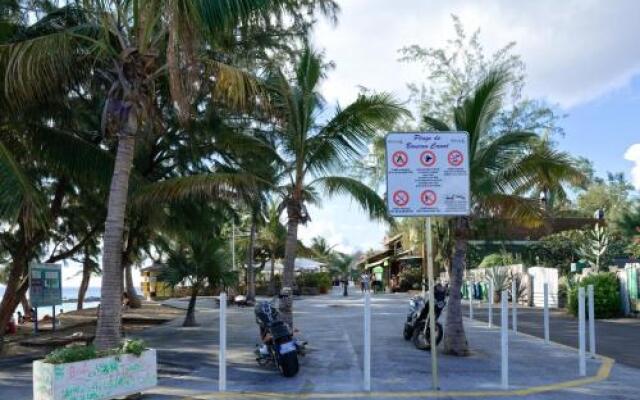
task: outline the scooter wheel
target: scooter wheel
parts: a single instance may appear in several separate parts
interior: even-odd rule
[[[409,340],[412,338],[413,333],[410,327],[406,324],[405,324],[403,332],[403,335],[404,339],[408,341]]]
[[[412,340],[413,343],[416,348],[421,350],[425,350],[425,351],[430,349],[430,343],[428,333],[428,327],[427,330],[427,335],[425,335],[425,326],[424,322],[423,322],[416,325],[413,331]]]
[[[294,377],[298,373],[299,367],[297,352],[293,351],[279,356],[279,368],[281,372],[284,377]]]
[[[427,351],[431,349],[431,345],[429,332],[429,328],[427,326],[427,333],[425,336],[424,322],[417,325],[413,333],[412,340],[416,348]],[[443,328],[440,323],[436,323],[436,346],[440,343],[443,337]]]

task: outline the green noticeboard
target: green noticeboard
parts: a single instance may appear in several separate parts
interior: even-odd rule
[[[29,278],[30,278],[29,289],[30,301],[34,307],[54,306],[62,303],[61,268],[61,264],[38,264],[34,263],[30,265]]]

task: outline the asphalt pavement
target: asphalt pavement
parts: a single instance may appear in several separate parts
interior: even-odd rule
[[[631,367],[640,368],[640,319],[622,318],[620,319],[596,320],[596,353],[615,359],[617,363],[624,364]],[[578,344],[578,320],[561,309],[550,309],[550,340],[554,342],[577,348]],[[519,306],[517,314],[518,318],[517,323],[518,330],[540,338],[544,338],[543,309]],[[488,322],[488,303],[476,304],[474,308],[474,318],[479,321]],[[493,305],[493,322],[499,326],[500,322],[500,306]],[[465,316],[469,317],[468,301],[463,309]],[[510,328],[512,325],[512,320],[510,316]]]

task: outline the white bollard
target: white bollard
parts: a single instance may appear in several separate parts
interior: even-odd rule
[[[494,292],[493,281],[490,281],[489,284],[488,305],[488,327],[492,328],[493,324],[493,311],[492,313],[493,300]]]
[[[594,286],[589,284],[587,288],[588,302],[588,308],[589,330],[589,351],[592,358],[596,356],[596,347],[595,324],[595,317],[594,294]]]
[[[515,279],[513,280],[512,281],[512,327],[514,334],[517,334],[517,292],[516,283]]]
[[[371,330],[370,322],[371,318],[370,295],[369,291],[365,291],[364,298],[364,349],[363,384],[365,392],[371,390]]]
[[[502,388],[506,390],[509,387],[508,354],[508,292],[503,289],[501,296],[501,380]]]
[[[219,296],[220,305],[219,312],[219,392],[226,392],[226,312],[227,298],[225,292],[221,292]]]
[[[578,296],[578,301],[579,335],[579,376],[586,376],[586,369],[585,346],[586,348],[585,337],[585,292],[584,287],[579,287]]]
[[[550,342],[549,325],[549,313],[548,290],[548,283],[544,283],[543,290],[544,288],[544,312],[543,316],[544,322],[544,338],[545,344],[549,344]]]
[[[469,283],[469,318],[472,319],[474,318],[473,311],[473,283]]]

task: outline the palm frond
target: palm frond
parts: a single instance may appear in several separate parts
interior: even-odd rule
[[[387,209],[385,202],[376,192],[366,185],[352,178],[346,177],[333,176],[319,178],[313,181],[310,185],[317,185],[324,189],[325,194],[330,197],[338,195],[346,195],[355,201],[364,211],[368,212],[370,218],[380,220],[389,220]]]
[[[29,178],[21,168],[14,158],[12,154],[4,144],[0,140],[0,219],[6,222],[13,223],[20,216],[29,236],[35,229],[46,226],[47,221],[45,210],[45,200],[32,184]]]
[[[0,45],[0,71],[3,82],[5,102],[11,107],[18,108],[30,102],[43,103],[48,101],[53,94],[65,92],[67,88],[88,78],[92,67],[101,54],[105,54],[104,47],[97,45],[101,29],[89,23],[80,9],[74,6],[67,6],[49,14],[17,36],[12,42]]]
[[[381,93],[370,95],[361,95],[352,103],[344,109],[338,109],[335,115],[321,130],[318,135],[307,139],[307,149],[306,169],[316,174],[326,173],[338,167],[343,167],[346,163],[354,161],[360,157],[368,142],[373,139],[378,131],[391,129],[393,125],[400,117],[410,115],[406,109],[388,93]]]
[[[429,116],[424,116],[423,118],[423,122],[425,125],[427,129],[432,129],[436,131],[441,131],[445,132],[448,131],[452,131],[452,130],[445,122],[435,118],[433,118]]]
[[[215,173],[208,175],[198,175],[173,178],[143,186],[132,194],[134,207],[144,207],[150,204],[169,204],[195,200],[210,200],[229,199],[236,200],[241,199],[250,194],[257,184],[264,183],[253,175],[244,173]]]

